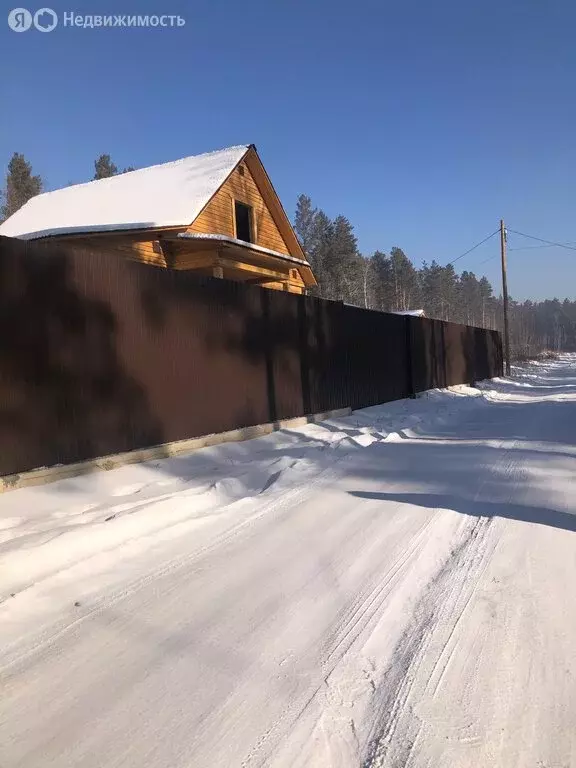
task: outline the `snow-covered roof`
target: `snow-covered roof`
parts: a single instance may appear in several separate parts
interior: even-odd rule
[[[391,313],[394,314],[408,316],[423,317],[425,313],[423,309],[419,309],[417,310],[395,311]]]
[[[182,232],[177,237],[183,239],[208,240],[217,240],[227,244],[239,246],[268,255],[298,264],[303,265],[310,266],[307,261],[270,249],[232,237],[226,235],[207,233],[209,234]]]
[[[0,226],[0,235],[29,239],[33,239],[50,235],[174,226],[188,226],[197,216],[248,150],[247,144],[195,156],[45,193],[34,197]]]

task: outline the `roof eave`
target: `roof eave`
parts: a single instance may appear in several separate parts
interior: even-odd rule
[[[179,241],[191,240],[202,242],[221,243],[224,247],[231,246],[243,248],[258,253],[274,257],[292,264],[299,269],[301,275],[306,287],[312,287],[317,285],[311,266],[308,262],[299,258],[263,247],[256,244],[247,242],[225,235],[182,232],[176,236]]]
[[[53,229],[43,230],[15,235],[6,235],[22,240],[35,240],[55,238],[61,238],[72,239],[76,237],[82,237],[94,235],[100,236],[111,235],[117,235],[125,233],[133,234],[183,230],[187,229],[188,223],[151,224],[147,223],[135,223],[133,224],[128,224],[113,228],[108,228],[106,225],[86,227],[81,226],[77,227],[66,227]]]

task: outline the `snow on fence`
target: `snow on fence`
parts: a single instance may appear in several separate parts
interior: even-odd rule
[[[39,467],[71,462],[172,441],[349,406],[359,408],[405,397],[429,389],[502,375],[501,339],[497,332],[428,319],[375,312],[333,302],[129,262],[117,254],[66,249],[47,242],[28,243],[0,237],[0,476]]]

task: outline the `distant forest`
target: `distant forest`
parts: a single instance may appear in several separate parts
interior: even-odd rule
[[[320,285],[313,292],[323,298],[342,301],[363,307],[383,311],[399,311],[423,309],[428,317],[502,330],[502,301],[486,277],[478,277],[470,271],[457,272],[452,264],[442,266],[434,260],[417,269],[400,247],[392,247],[389,252],[377,250],[370,257],[360,254],[352,225],[346,217],[339,216],[332,220],[321,210],[315,207],[308,196],[300,195],[297,202],[294,226]],[[576,301],[553,299],[538,302],[510,300],[511,354],[516,359],[532,357],[544,351],[576,350]]]
[[[305,195],[300,195],[297,202],[294,226],[318,280],[318,288],[313,291],[318,296],[381,311],[397,311],[423,309],[428,317],[502,330],[502,300],[485,277],[478,277],[471,271],[457,272],[451,264],[443,266],[434,260],[417,269],[400,247],[394,247],[388,252],[378,250],[368,256],[360,254],[352,225],[346,217],[341,215],[332,220]],[[544,301],[510,302],[511,351],[515,359],[535,356],[543,351],[576,350],[576,301],[553,299]],[[43,191],[44,186],[41,177],[33,174],[31,165],[22,154],[14,153],[9,164],[4,191],[0,189],[0,221],[10,216],[29,199]],[[94,160],[93,179],[99,179],[131,171],[131,167],[119,169],[108,154],[103,154]]]

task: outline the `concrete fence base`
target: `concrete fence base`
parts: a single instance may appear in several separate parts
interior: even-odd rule
[[[311,423],[317,423],[327,419],[348,416],[352,412],[350,407],[269,423],[262,424],[204,436],[161,444],[156,446],[101,457],[72,464],[43,467],[17,474],[8,475],[0,478],[0,493],[24,487],[41,485],[100,471],[108,471],[122,466],[166,458],[190,453],[199,449],[231,442],[245,441],[270,434],[281,429],[296,428]]]

